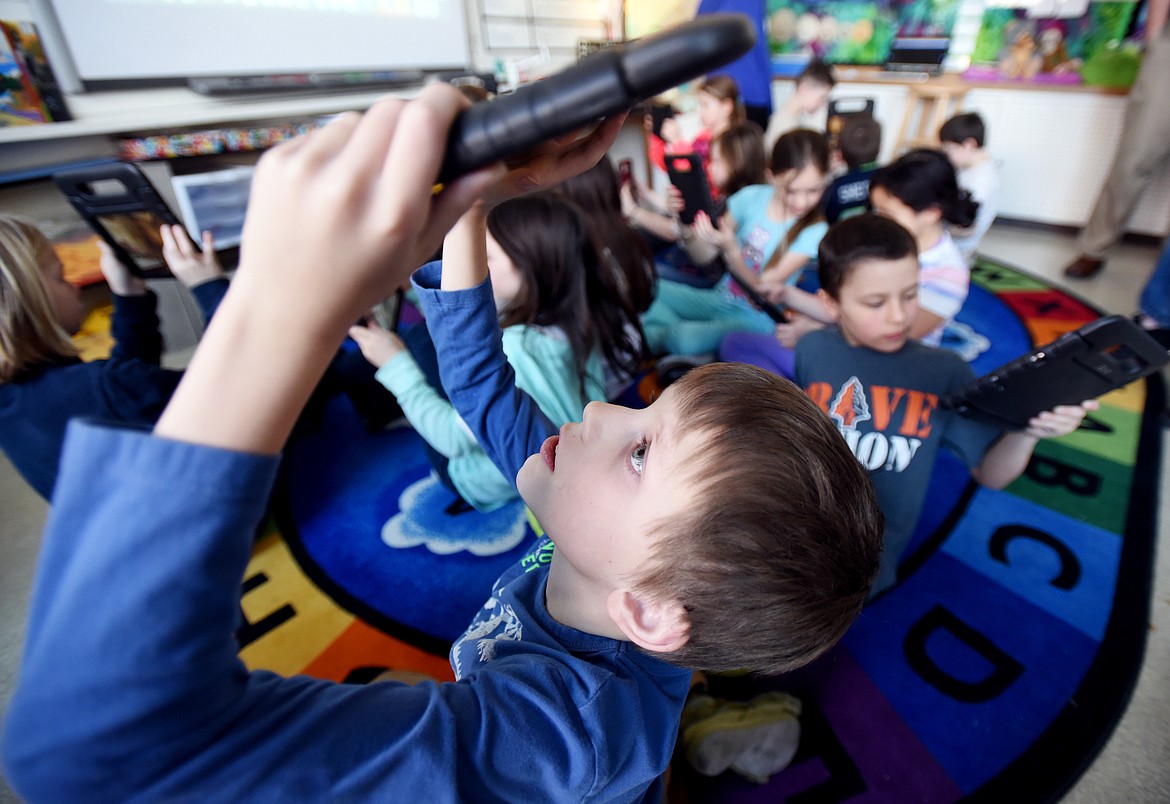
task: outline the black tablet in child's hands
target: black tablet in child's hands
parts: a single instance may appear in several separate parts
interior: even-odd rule
[[[90,227],[110,246],[119,260],[134,274],[147,278],[171,275],[163,257],[160,229],[163,225],[182,224],[153,186],[137,167],[127,162],[102,165],[59,172],[53,175],[53,180]]]
[[[1170,362],[1167,346],[1130,319],[1118,314],[1098,319],[983,376],[946,397],[942,404],[961,413],[1015,430],[1027,429],[1030,419],[1042,412],[1063,405],[1076,405],[1119,388],[1156,371]]]
[[[665,155],[665,161],[671,184],[678,188],[683,198],[684,206],[679,215],[680,222],[687,226],[692,224],[699,211],[706,213],[714,225],[718,225],[720,212],[712,197],[705,170],[698,155],[691,154]]]

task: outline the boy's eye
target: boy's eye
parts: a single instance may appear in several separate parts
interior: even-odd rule
[[[642,439],[635,447],[631,453],[630,458],[630,466],[636,474],[641,475],[644,469],[645,462],[649,446],[646,440]]]

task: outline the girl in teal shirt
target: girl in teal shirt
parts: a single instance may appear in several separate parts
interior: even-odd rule
[[[488,268],[502,333],[503,350],[516,375],[516,386],[530,395],[554,427],[579,420],[588,401],[605,401],[605,363],[628,363],[640,356],[640,326],[636,318],[608,299],[607,264],[598,259],[580,209],[571,201],[547,192],[508,201],[489,212],[487,239]],[[439,456],[436,471],[458,495],[477,510],[490,511],[518,497],[513,483],[496,469],[441,391],[430,384],[421,368],[396,335],[374,326],[356,326],[349,332],[367,359],[378,368],[375,378],[395,396],[407,420]]]

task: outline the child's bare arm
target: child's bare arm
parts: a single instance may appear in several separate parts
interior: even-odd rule
[[[809,261],[809,257],[805,254],[789,251],[771,260],[761,273],[761,279],[765,282],[775,285],[785,283]]]
[[[728,265],[739,268],[741,274],[748,275],[752,273],[743,262],[736,234],[736,222],[730,213],[725,213],[716,225],[705,212],[700,211],[696,215],[692,228],[693,236],[686,239],[683,244],[688,254],[696,264],[705,265],[710,263],[722,254]]]
[[[596,163],[612,143],[621,121],[617,118],[606,121],[585,140],[553,143],[548,152],[512,170],[504,180],[496,185],[482,204],[477,204],[462,217],[445,239],[441,276],[436,276],[436,267],[429,265],[415,273],[415,283],[436,350],[443,385],[453,405],[494,465],[507,477],[514,480],[521,465],[539,449],[544,440],[556,430],[531,398],[515,387],[515,375],[503,355],[500,332],[487,279],[486,240],[486,209],[493,203],[528,191],[554,185]]]
[[[1067,435],[1075,431],[1080,425],[1087,413],[1100,407],[1096,400],[1089,400],[1075,406],[1059,406],[1050,411],[1046,411],[1030,420],[1030,426],[1024,431],[1007,433],[995,442],[972,473],[975,479],[984,486],[997,489],[1004,488],[1018,477],[1024,471],[1039,440]]]
[[[935,330],[938,326],[944,322],[943,318],[920,307],[919,308],[910,331],[910,338],[917,340],[922,338]]]

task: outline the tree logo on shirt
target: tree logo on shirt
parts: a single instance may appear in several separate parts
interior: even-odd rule
[[[842,430],[854,430],[858,422],[871,419],[869,407],[864,388],[856,376],[852,376],[847,382],[843,384],[838,393],[829,406],[829,416],[836,421]]]
[[[932,415],[938,406],[938,396],[915,390],[882,386],[870,386],[871,396],[856,376],[852,376],[835,391],[827,382],[812,383],[805,389],[810,398],[835,421],[851,452],[866,469],[905,472],[932,429]],[[858,430],[858,424],[871,421],[866,431]]]

